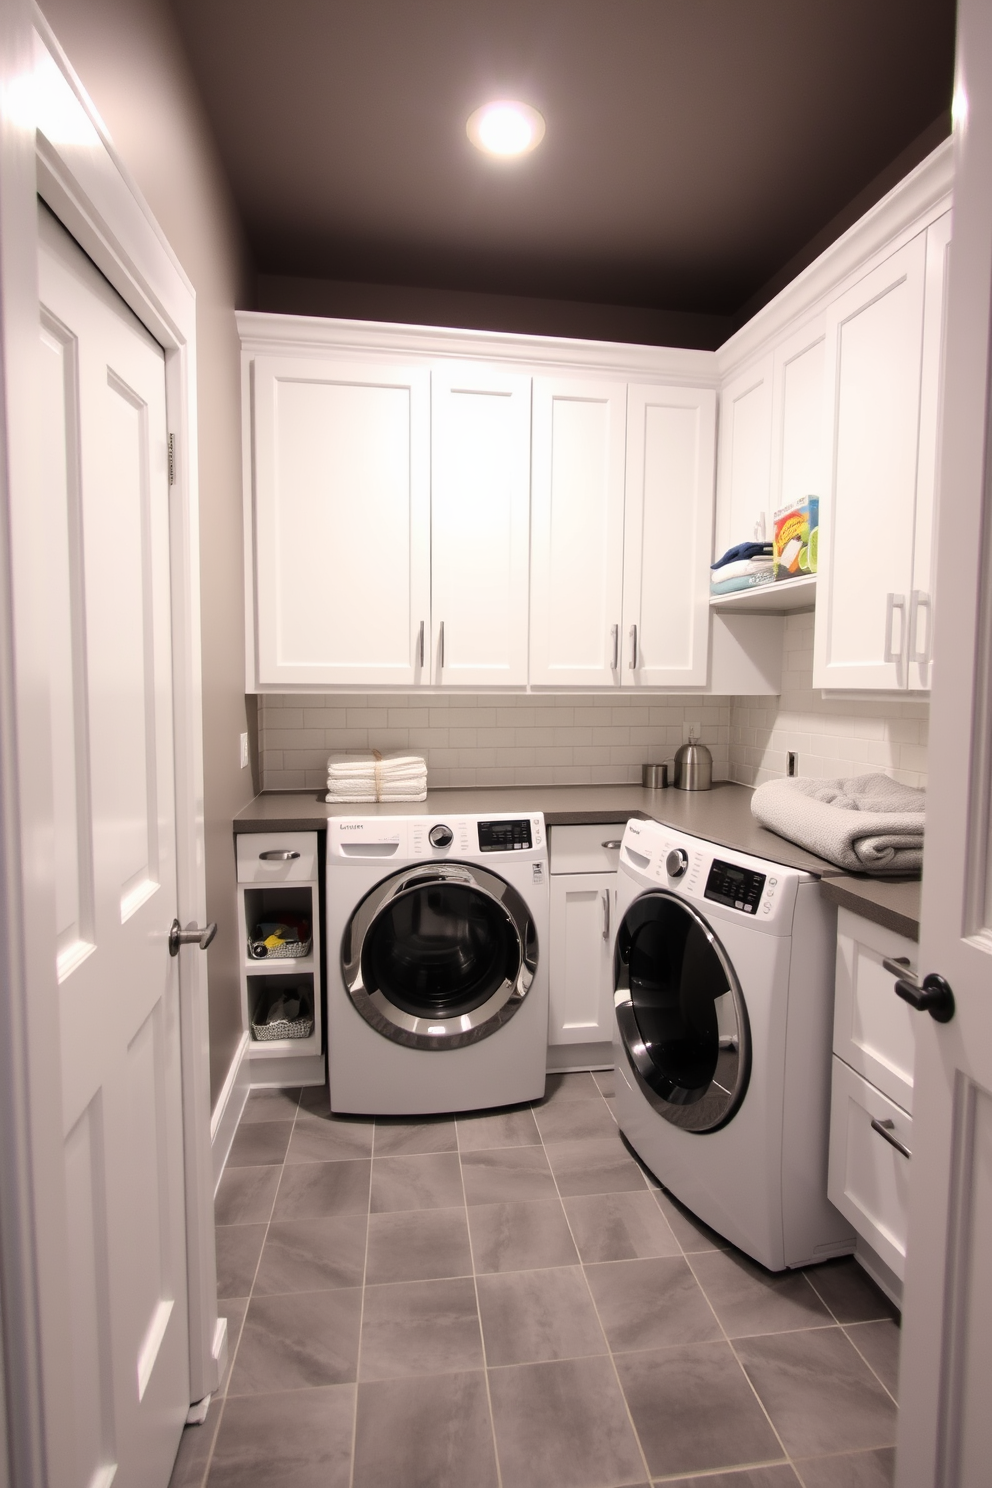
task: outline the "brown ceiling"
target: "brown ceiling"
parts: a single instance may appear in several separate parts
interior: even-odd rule
[[[954,0],[489,0],[172,0],[260,272],[551,298],[729,315],[744,305],[935,120],[946,119],[952,87]],[[481,157],[465,138],[465,119],[478,104],[497,96],[523,98],[545,113],[548,134],[536,153],[512,164]]]

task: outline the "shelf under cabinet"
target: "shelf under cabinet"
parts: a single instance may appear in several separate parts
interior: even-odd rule
[[[778,583],[771,583],[731,593],[711,596],[710,607],[727,613],[778,614],[812,611],[815,607],[816,574]]]
[[[313,974],[316,968],[314,958],[312,954],[301,958],[282,958],[271,960],[267,958],[246,958],[244,965],[245,974],[249,976],[301,974]]]

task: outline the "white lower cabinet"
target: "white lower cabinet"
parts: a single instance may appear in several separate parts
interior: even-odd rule
[[[917,948],[915,942],[841,909],[839,913],[833,1051],[828,1196],[882,1262],[901,1281],[904,1273],[908,1197],[911,1167],[914,1040],[913,1013],[894,991],[895,975],[882,964],[884,960],[914,968]]]
[[[612,1038],[613,1004],[612,948],[615,929],[617,864],[625,823],[550,828],[549,1047],[549,1067],[577,1067],[601,1064]],[[555,1061],[570,1046],[576,1046],[571,1056],[565,1056],[564,1065]]]

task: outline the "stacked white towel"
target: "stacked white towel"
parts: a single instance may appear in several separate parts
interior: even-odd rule
[[[424,757],[398,754],[383,754],[374,750],[366,753],[340,754],[329,756],[326,800],[331,803],[394,802],[416,802],[425,800],[427,791],[427,767]]]

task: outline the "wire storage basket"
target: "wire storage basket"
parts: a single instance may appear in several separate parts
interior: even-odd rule
[[[306,991],[300,988],[291,988],[277,998],[273,997],[259,1009],[260,1017],[251,1021],[253,1039],[260,1042],[307,1039],[313,1032],[314,1020]],[[284,1003],[294,995],[298,996],[299,1010],[296,1016],[271,1019],[269,1015],[280,1002]]]
[[[312,944],[312,934],[309,925],[301,921],[292,925],[299,937],[295,940],[286,940],[281,943],[270,946],[265,941],[273,938],[265,925],[256,925],[254,931],[249,935],[247,948],[249,957],[254,960],[301,959],[311,954]]]

